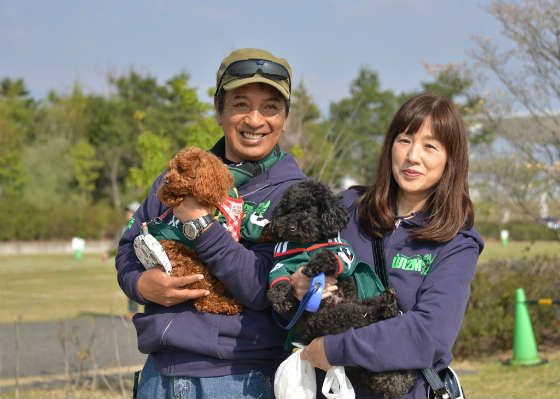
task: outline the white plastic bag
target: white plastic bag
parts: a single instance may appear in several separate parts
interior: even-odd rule
[[[355,393],[352,385],[345,373],[344,367],[340,366],[332,366],[327,372],[323,383],[322,390],[323,395],[328,399],[355,399]]]
[[[308,361],[300,359],[300,353],[301,349],[296,349],[287,359],[282,362],[276,371],[274,382],[274,393],[276,399],[315,399],[316,395],[316,379],[314,367]]]

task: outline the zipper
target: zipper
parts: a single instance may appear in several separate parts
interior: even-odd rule
[[[251,192],[245,193],[238,192],[240,193],[238,194],[242,197],[251,195],[261,190],[271,186],[271,184],[267,184],[265,185],[260,187]]]

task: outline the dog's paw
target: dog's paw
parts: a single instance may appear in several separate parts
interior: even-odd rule
[[[339,264],[334,254],[330,250],[324,249],[319,252],[315,253],[307,263],[302,271],[305,275],[309,277],[313,277],[321,273],[325,273],[325,275],[329,275],[336,276],[339,268]]]
[[[293,290],[289,282],[285,281],[280,281],[272,286],[269,290],[267,294],[268,299],[271,301],[274,310],[278,313],[285,313],[289,311],[297,305],[299,301],[297,299],[293,294]]]

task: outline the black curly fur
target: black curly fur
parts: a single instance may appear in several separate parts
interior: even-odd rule
[[[397,293],[393,288],[389,288],[380,295],[363,300],[359,300],[356,294],[352,296],[350,291],[344,293],[351,295],[341,297],[339,292],[324,302],[316,313],[307,312],[302,316],[296,325],[298,335],[303,344],[309,344],[313,339],[321,336],[341,333],[351,328],[360,328],[385,319],[398,316]],[[414,371],[405,370],[382,372],[374,372],[358,367],[346,367],[348,376],[352,383],[366,388],[372,392],[385,394],[391,397],[398,397],[404,395],[412,386],[418,374]],[[338,283],[344,284],[350,279]]]
[[[306,265],[302,271],[307,277],[314,277],[320,273],[324,273],[327,275],[336,276],[339,266],[338,262],[334,254],[330,250],[324,249],[313,255]]]
[[[278,241],[289,241],[297,243],[309,243],[323,241],[335,236],[348,225],[348,216],[340,195],[336,195],[324,184],[314,179],[306,179],[292,185],[285,191],[279,205],[273,210],[268,232]]]
[[[274,310],[279,313],[286,313],[297,307],[299,305],[299,301],[294,295],[291,285],[288,281],[279,281],[268,291],[267,296],[273,305]]]
[[[291,186],[284,194],[279,204],[273,212],[268,232],[278,241],[290,241],[302,244],[321,242],[337,236],[348,224],[348,217],[340,196],[333,194],[325,184],[313,179],[306,179]],[[326,335],[341,333],[351,328],[357,328],[398,315],[397,294],[391,287],[381,295],[363,300],[358,299],[356,286],[353,277],[337,281],[338,290],[323,302],[317,312],[305,312],[296,325],[298,335],[304,344],[310,343],[314,338]],[[347,373],[352,383],[366,388],[373,392],[382,393],[389,397],[401,396],[409,390],[417,376],[416,372],[407,370],[376,373],[360,367],[346,367]],[[285,313],[295,309],[299,304],[293,293],[290,283],[286,281],[280,281],[269,290],[268,297],[277,313]],[[322,272],[335,277],[338,269],[338,262],[332,252],[324,250],[313,255],[303,269],[303,274],[311,278]]]

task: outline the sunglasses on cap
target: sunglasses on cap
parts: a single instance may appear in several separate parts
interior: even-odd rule
[[[232,62],[224,71],[220,77],[216,90],[215,96],[222,86],[222,81],[226,73],[239,78],[244,78],[253,76],[258,72],[264,77],[274,80],[288,80],[289,87],[291,92],[291,84],[289,71],[282,65],[272,61],[260,59],[250,59],[246,60],[243,60]]]

